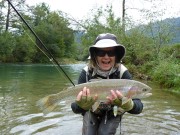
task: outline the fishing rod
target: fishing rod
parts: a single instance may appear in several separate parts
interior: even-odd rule
[[[7,0],[8,2],[17,14],[22,20],[32,33],[35,37],[37,40],[38,38],[38,40],[42,46],[43,46],[46,51],[51,57],[52,59],[58,66],[62,71],[64,74],[72,84],[72,85],[76,86],[75,85],[73,82],[63,69],[54,57],[48,49],[37,35],[25,20],[21,15],[16,9],[10,1],[11,0]]]

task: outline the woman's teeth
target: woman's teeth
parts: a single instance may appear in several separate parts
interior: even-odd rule
[[[104,61],[101,63],[105,64],[109,64],[110,62],[111,61],[105,62]]]

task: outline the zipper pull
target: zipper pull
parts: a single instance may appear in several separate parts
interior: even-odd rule
[[[118,107],[116,106],[114,106],[113,109],[113,113],[116,118],[118,111]]]
[[[107,122],[107,111],[106,111],[104,124],[108,123]]]

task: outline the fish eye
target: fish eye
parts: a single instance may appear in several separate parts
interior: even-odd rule
[[[145,87],[142,91],[146,92],[147,90]]]

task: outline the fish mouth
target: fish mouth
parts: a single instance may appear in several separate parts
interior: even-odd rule
[[[143,97],[140,98],[146,98],[152,96],[152,93],[148,92],[147,93],[143,93],[141,96]]]
[[[146,93],[146,95],[147,97],[152,96],[152,93]]]

